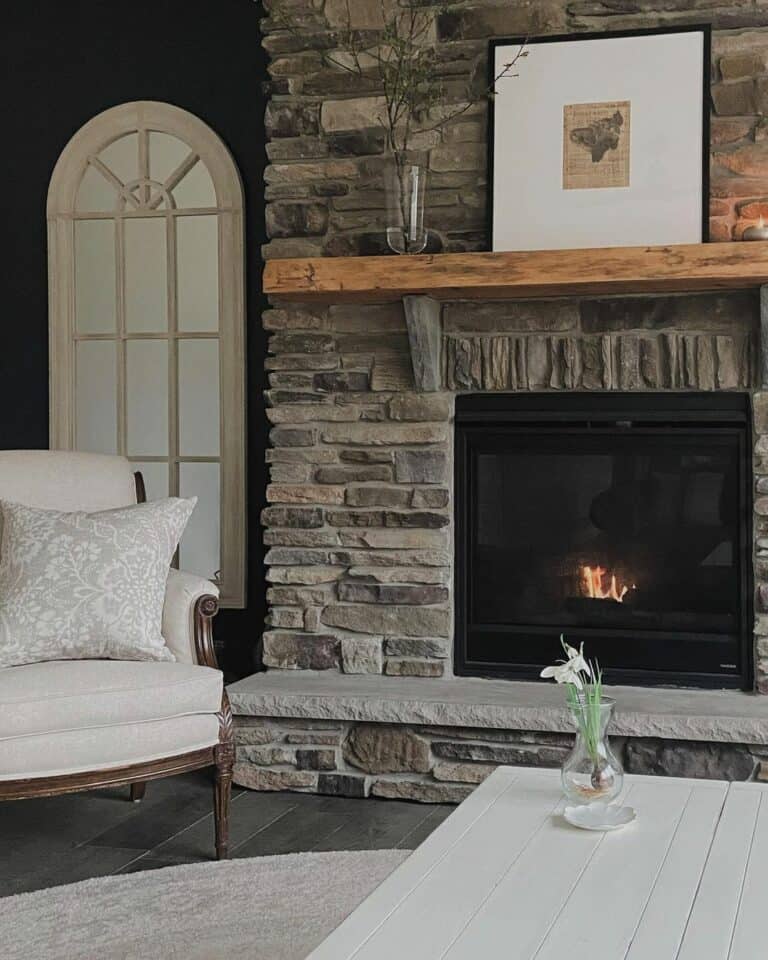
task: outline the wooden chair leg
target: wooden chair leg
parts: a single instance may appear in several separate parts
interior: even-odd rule
[[[224,743],[217,746],[214,785],[214,808],[216,855],[217,860],[228,859],[229,835],[229,822],[234,754],[232,744]]]
[[[130,784],[130,798],[131,802],[140,802],[144,797],[146,789],[146,782],[135,782]]]

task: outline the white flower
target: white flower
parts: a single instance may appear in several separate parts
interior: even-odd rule
[[[573,684],[578,690],[582,690],[584,685],[584,678],[589,678],[593,675],[591,669],[583,655],[583,643],[577,651],[576,648],[563,644],[568,660],[543,669],[539,675],[543,678],[554,678],[558,684]]]

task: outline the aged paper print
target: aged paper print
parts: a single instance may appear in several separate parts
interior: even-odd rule
[[[620,187],[628,187],[630,183],[630,101],[608,102],[565,105],[563,111],[563,189],[574,189]]]

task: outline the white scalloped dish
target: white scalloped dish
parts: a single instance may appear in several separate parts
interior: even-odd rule
[[[636,819],[636,812],[632,807],[615,804],[609,804],[603,801],[596,801],[589,804],[565,807],[563,814],[565,820],[570,824],[581,829],[606,832],[620,829],[628,825]]]

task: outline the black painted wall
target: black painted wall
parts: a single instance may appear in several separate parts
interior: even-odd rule
[[[263,240],[262,172],[264,164],[263,93],[266,65],[259,37],[259,8],[252,0],[134,0],[128,5],[99,0],[19,0],[4,7],[1,52],[3,149],[0,153],[1,226],[4,261],[0,274],[2,339],[0,349],[0,448],[45,448],[48,442],[47,268],[45,206],[49,177],[62,148],[83,123],[102,110],[129,100],[152,99],[173,103],[199,116],[226,141],[240,170],[245,186],[248,302],[249,422],[249,603],[246,611],[223,611],[216,620],[216,638],[224,643],[226,667],[235,674],[252,672],[254,651],[264,623],[264,586],[259,519],[265,485],[263,459],[266,430],[261,396],[264,342],[260,321],[261,308],[259,247]]]

